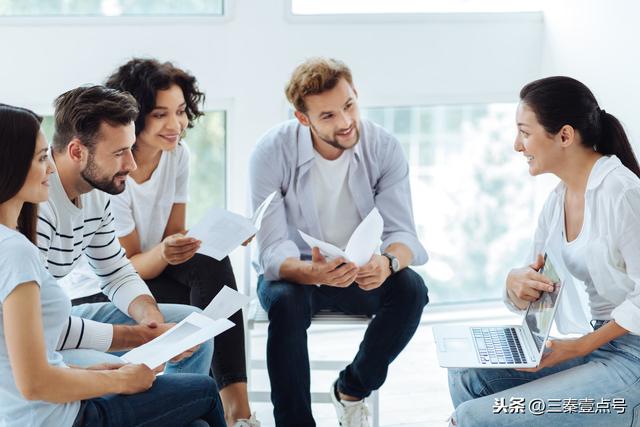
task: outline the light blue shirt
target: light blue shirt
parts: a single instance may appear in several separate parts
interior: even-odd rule
[[[258,274],[264,274],[265,280],[278,280],[280,267],[285,259],[292,257],[310,256],[311,250],[298,233],[298,229],[310,235],[324,240],[315,205],[310,171],[315,161],[310,130],[294,119],[279,125],[269,131],[260,139],[251,156],[250,167],[251,199],[254,210],[273,190],[277,193],[266,213],[257,236],[258,250]],[[362,220],[376,206],[384,221],[382,244],[383,250],[393,243],[403,243],[413,252],[412,266],[424,264],[429,257],[417,237],[413,216],[409,178],[409,168],[397,139],[382,127],[363,119],[360,123],[360,139],[353,149],[354,153],[350,162],[347,176],[348,186],[359,214]]]
[[[40,286],[40,300],[47,362],[52,366],[65,367],[62,357],[55,349],[63,328],[67,327],[71,306],[70,300],[62,289],[44,267],[40,259],[38,249],[21,234],[0,224],[0,288],[0,427],[13,426],[19,427],[28,426],[71,426],[79,412],[80,402],[60,404],[38,401],[28,401],[21,394],[16,386],[9,359],[5,336],[5,327],[3,318],[4,302],[17,286],[24,283],[35,282]]]

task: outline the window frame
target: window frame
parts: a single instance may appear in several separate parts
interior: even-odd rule
[[[174,15],[155,15],[117,16],[62,15],[56,16],[53,15],[41,16],[36,15],[10,16],[0,15],[0,26],[32,26],[36,25],[43,26],[98,26],[121,25],[142,26],[165,25],[172,25],[184,23],[191,25],[202,25],[225,24],[233,20],[235,11],[235,2],[238,0],[222,0],[222,15],[208,15],[204,16],[196,14]]]

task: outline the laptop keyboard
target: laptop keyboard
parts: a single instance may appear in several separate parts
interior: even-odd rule
[[[479,328],[473,327],[472,331],[479,357],[481,363],[494,365],[501,364],[527,363],[527,361],[514,328],[492,327],[485,327]]]

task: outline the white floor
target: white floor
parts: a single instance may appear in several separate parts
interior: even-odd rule
[[[437,365],[431,327],[434,323],[458,321],[471,322],[478,324],[520,322],[499,303],[483,304],[484,305],[428,308],[423,316],[421,324],[410,343],[390,367],[387,380],[380,390],[380,425],[387,427],[412,427],[447,426],[446,420],[453,409],[449,398],[446,370]],[[364,332],[364,327],[312,326],[309,332],[309,349],[311,359],[322,360],[350,360],[355,354]],[[314,404],[314,414],[318,427],[334,427],[338,425],[333,407],[327,404]],[[264,359],[266,339],[266,325],[262,324],[256,327],[252,333],[252,350],[254,359]],[[337,373],[333,373],[316,371],[312,373],[312,391],[323,392],[328,390]],[[271,404],[254,402],[252,407],[262,422],[263,427],[274,427]],[[253,370],[251,386],[252,390],[268,390],[269,384],[266,370]]]

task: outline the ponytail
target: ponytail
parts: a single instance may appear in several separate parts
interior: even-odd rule
[[[626,134],[619,120],[599,107],[594,95],[584,84],[570,77],[555,76],[537,80],[524,86],[520,93],[520,100],[533,110],[539,123],[543,126],[548,133],[554,135],[558,133],[563,126],[570,125],[580,134],[582,144],[604,155],[616,155],[624,165],[640,178],[640,168]]]
[[[640,178],[640,167],[627,136],[620,121],[614,116],[608,113],[604,109],[600,111],[601,135],[600,142],[595,147],[596,151],[604,155],[615,155],[619,158],[623,165],[629,169]]]

